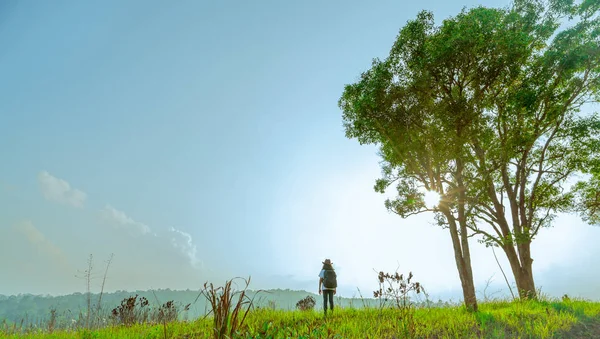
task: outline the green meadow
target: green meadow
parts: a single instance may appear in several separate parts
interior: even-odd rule
[[[213,315],[192,321],[181,321],[111,326],[94,330],[78,329],[50,331],[46,328],[31,328],[25,331],[18,331],[18,325],[4,326],[1,333],[3,338],[31,338],[35,339],[66,338],[596,338],[600,337],[600,302],[567,299],[561,300],[529,301],[494,301],[480,304],[479,312],[467,312],[463,306],[425,308],[371,307],[358,309],[349,307],[337,309],[326,317],[319,308],[306,311],[289,311],[264,308],[250,309],[242,324],[238,316],[238,328],[232,333],[219,332]],[[231,313],[226,322],[234,321]]]

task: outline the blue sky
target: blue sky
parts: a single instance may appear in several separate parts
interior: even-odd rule
[[[384,211],[384,198],[371,189],[379,171],[375,149],[345,138],[337,102],[345,84],[355,81],[360,72],[368,69],[372,58],[386,56],[399,29],[422,9],[432,10],[438,21],[473,5],[506,6],[506,1],[224,1],[8,1],[0,3],[0,157],[0,262],[11,278],[3,278],[0,293],[67,293],[83,289],[83,282],[73,277],[92,252],[99,266],[110,253],[116,253],[107,289],[198,288],[203,281],[252,274],[256,288],[289,288],[316,289],[320,261],[331,256],[339,271],[343,294],[350,297],[358,287],[369,292],[376,287],[372,268],[412,270],[440,296],[456,296],[460,288],[447,233],[429,224],[430,216],[402,220]],[[537,268],[542,283],[553,267],[572,267],[573,258],[580,258],[576,273],[589,274],[597,230],[566,216],[561,225],[577,225],[577,232],[559,226],[539,238]],[[490,252],[474,243],[476,280],[478,284],[498,272]],[[405,245],[381,249],[379,243],[389,238]]]

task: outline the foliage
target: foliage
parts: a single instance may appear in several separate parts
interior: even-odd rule
[[[578,198],[579,204],[577,210],[585,221],[591,224],[600,225],[600,172],[598,172],[593,175],[592,179],[587,182],[580,181],[575,185],[574,192]]]

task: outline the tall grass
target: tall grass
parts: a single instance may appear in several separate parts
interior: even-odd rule
[[[226,281],[225,286],[216,287],[211,283],[205,283],[200,295],[205,297],[211,306],[210,315],[212,315],[214,325],[212,335],[216,339],[220,339],[231,338],[238,334],[239,330],[243,325],[249,312],[253,305],[254,298],[257,294],[251,298],[247,295],[247,291],[251,278],[246,279],[242,278],[237,278]],[[243,280],[245,285],[239,290],[235,290],[232,286],[235,280]]]
[[[413,313],[414,333],[406,332],[403,324],[402,311],[396,307],[355,309],[351,308],[340,309],[332,316],[325,319],[320,311],[287,311],[264,308],[252,308],[247,304],[242,308],[238,308],[238,322],[234,321],[233,313],[226,313],[222,303],[218,323],[214,315],[193,321],[179,321],[170,324],[168,334],[160,323],[134,324],[130,326],[111,326],[93,331],[83,328],[76,330],[56,330],[52,332],[39,328],[19,333],[12,333],[9,327],[0,329],[0,337],[41,339],[46,338],[203,338],[215,337],[218,333],[223,338],[409,338],[589,338],[600,337],[600,303],[573,299],[549,299],[540,301],[521,301],[499,300],[482,303],[478,313],[470,313],[462,306],[435,308],[416,308]],[[225,297],[233,302],[228,305],[234,310],[241,292],[235,298]],[[229,318],[229,327],[222,331],[227,322]]]

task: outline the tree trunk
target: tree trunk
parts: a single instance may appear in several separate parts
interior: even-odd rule
[[[468,311],[473,312],[478,312],[478,307],[476,297],[471,264],[468,242],[466,237],[466,233],[460,232],[464,234],[462,246],[455,218],[447,208],[440,205],[440,208],[448,221],[449,228],[453,246],[457,268],[461,282],[465,306]]]
[[[527,269],[523,268],[521,271],[520,275],[516,280],[520,298],[523,299],[537,299],[537,294],[531,269]]]
[[[530,248],[531,240],[521,243],[517,245],[520,260],[515,260],[511,261],[511,268],[514,264],[513,272],[515,273],[515,278],[520,298],[523,299],[537,299],[537,292],[535,286],[532,269],[532,261]]]
[[[517,245],[520,250],[518,254],[514,247],[511,245],[507,245],[503,246],[503,249],[511,266],[519,294],[520,299],[533,299],[537,298],[537,294],[533,277],[532,266],[533,259],[531,259],[529,250],[530,243]]]
[[[456,266],[463,270],[460,274],[465,304],[468,311],[477,312],[478,310],[470,256],[470,252],[468,240],[467,222],[467,218],[465,210],[466,197],[463,179],[463,173],[464,165],[461,159],[456,159],[457,168],[456,177],[459,190],[459,197],[457,206],[458,218],[457,220],[460,227],[460,245],[459,249],[462,249],[462,264]],[[456,223],[453,230],[456,234]],[[456,237],[454,234],[452,237],[454,242]]]
[[[505,187],[510,205],[510,209],[513,226],[511,231],[507,221],[504,216],[504,207],[497,199],[495,192],[490,182],[488,190],[491,194],[490,195],[494,194],[494,206],[498,220],[498,225],[502,231],[504,237],[510,237],[511,241],[503,243],[502,247],[509,261],[517,287],[520,299],[533,298],[537,298],[532,269],[532,261],[530,248],[531,242],[531,238],[529,238],[529,227],[523,227],[522,224],[527,225],[528,220],[524,215],[520,220],[519,211],[524,211],[524,198],[519,203],[517,200],[517,195],[510,183],[506,168],[502,172]],[[524,236],[528,236],[524,241]],[[513,243],[516,242],[516,247]]]
[[[470,265],[463,265],[462,270],[459,268],[459,270],[463,292],[464,302],[466,307],[469,312],[478,312],[478,306],[476,296],[474,283],[472,274],[472,270]]]

